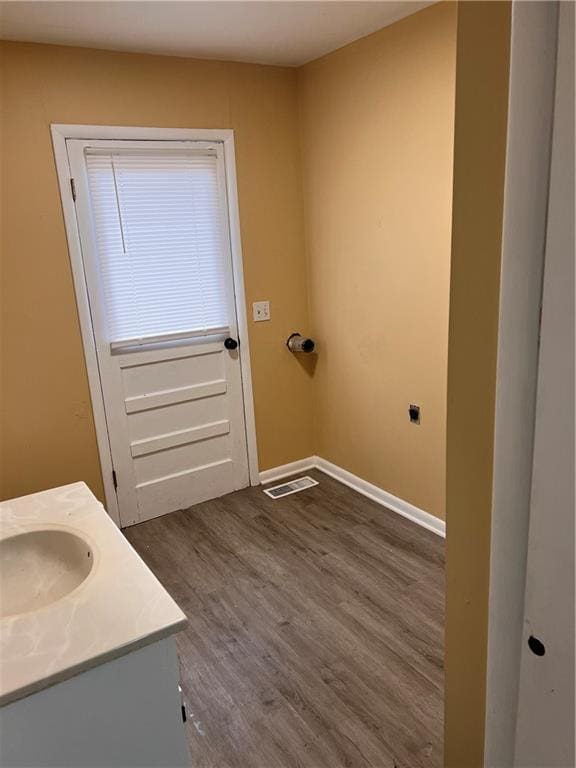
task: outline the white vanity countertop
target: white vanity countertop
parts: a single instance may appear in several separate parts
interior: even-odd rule
[[[185,615],[127,541],[85,484],[80,482],[0,503],[0,538],[5,539],[20,533],[41,529],[65,529],[82,537],[89,543],[95,562],[87,578],[71,592],[52,603],[27,613],[11,615],[0,619],[0,707],[178,631],[186,625]]]

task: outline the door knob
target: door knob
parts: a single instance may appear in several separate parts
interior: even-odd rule
[[[229,350],[235,350],[238,346],[238,341],[230,337],[229,337],[225,339],[224,344],[225,348]]]

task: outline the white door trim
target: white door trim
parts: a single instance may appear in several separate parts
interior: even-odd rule
[[[66,139],[108,140],[193,141],[217,141],[223,143],[226,178],[226,187],[235,299],[241,352],[240,357],[249,474],[251,486],[260,484],[258,462],[249,341],[243,271],[233,129],[180,129],[52,124],[51,131],[77,306],[86,364],[107,508],[110,516],[119,527],[120,518],[113,478],[113,466],[98,362],[75,207],[71,187],[71,176],[66,145]]]
[[[513,2],[512,13],[509,98],[497,363],[491,530],[491,540],[484,765],[488,768],[509,768],[513,765],[519,678],[528,537],[538,358],[541,295],[546,235],[557,33],[557,3],[535,3]]]

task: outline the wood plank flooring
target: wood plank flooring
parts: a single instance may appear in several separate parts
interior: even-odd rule
[[[321,473],[311,472],[321,484],[280,500],[271,500],[258,488],[251,488],[126,529],[126,536],[190,618],[188,628],[177,637],[183,686],[189,709],[187,731],[194,768],[439,768],[442,764],[444,571],[444,540],[393,513]]]

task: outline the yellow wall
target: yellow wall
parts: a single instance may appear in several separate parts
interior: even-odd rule
[[[446,385],[456,11],[454,3],[435,5],[308,65],[300,70],[18,43],[3,43],[2,238],[2,391],[0,425],[3,449],[0,497],[8,497],[83,478],[102,497],[97,450],[49,130],[50,122],[184,127],[230,127],[235,129],[241,223],[247,302],[269,298],[272,303],[272,322],[250,325],[258,445],[261,470],[317,453],[441,518],[444,514]],[[312,332],[320,342],[317,363],[292,357],[284,347],[285,337],[294,329]],[[410,425],[406,409],[411,401],[422,406],[422,425]]]
[[[312,331],[320,344],[314,389],[316,453],[438,517],[444,517],[446,393],[456,35],[456,4],[441,4],[422,11],[300,69],[299,78],[307,251],[309,267]],[[408,404],[421,404],[421,426],[408,423]]]
[[[455,6],[436,5],[305,67],[299,76],[301,132],[305,174],[308,263],[312,313],[307,308],[298,136],[297,74],[293,70],[22,44],[4,44],[2,171],[2,387],[0,432],[3,451],[0,496],[7,497],[82,478],[102,496],[93,425],[49,133],[50,122],[235,128],[247,301],[271,298],[273,321],[250,327],[259,449],[262,469],[317,453],[442,517],[448,303],[455,29]],[[446,757],[447,768],[481,768],[483,749],[493,424],[510,20],[510,3],[476,2],[459,5],[448,381]],[[282,340],[294,328],[311,329],[321,342],[315,378],[283,349]],[[413,428],[405,418],[409,401],[423,404],[423,425]],[[313,398],[316,408],[315,437],[309,420]]]
[[[449,768],[482,768],[483,762],[491,516],[493,442],[503,198],[506,143],[511,3],[507,2],[464,2],[459,5],[458,24],[452,259],[449,338],[447,444],[447,517],[445,691],[445,765]]]
[[[241,226],[247,301],[271,299],[272,321],[250,326],[257,431],[261,470],[312,454],[310,378],[283,346],[293,328],[308,328],[297,118],[296,71],[288,69],[19,43],[4,43],[2,73],[3,138],[0,153],[3,191],[1,257],[2,272],[1,291],[2,388],[0,426],[2,445],[0,498],[8,498],[83,478],[102,499],[103,493],[89,395],[49,129],[50,122],[146,126],[229,128],[235,129]]]

